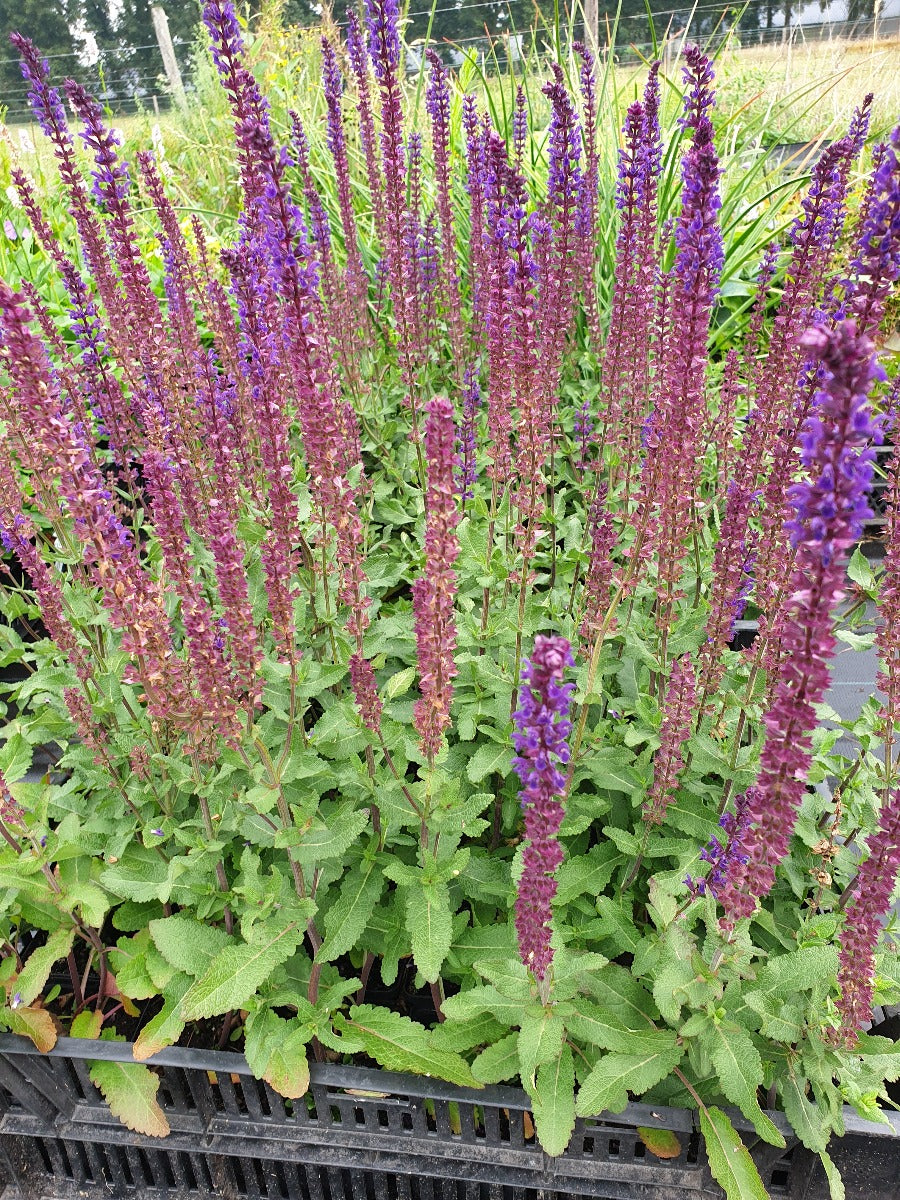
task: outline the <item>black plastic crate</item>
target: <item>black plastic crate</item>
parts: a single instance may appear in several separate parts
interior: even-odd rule
[[[717,1195],[691,1111],[634,1104],[622,1114],[578,1121],[569,1149],[559,1159],[546,1157],[535,1139],[526,1093],[510,1088],[462,1089],[431,1079],[338,1065],[314,1064],[309,1095],[296,1103],[285,1100],[252,1076],[244,1059],[237,1054],[174,1048],[159,1053],[150,1064],[161,1078],[158,1098],[172,1129],[167,1139],[156,1139],[128,1131],[112,1115],[88,1076],[88,1059],[132,1060],[129,1044],[61,1038],[50,1056],[39,1055],[27,1040],[4,1034],[0,1039],[0,1142],[10,1178],[25,1197],[138,1197],[154,1200],[215,1196],[230,1200],[558,1200],[696,1200]],[[806,1180],[810,1163],[760,1143],[753,1150],[772,1197],[800,1195],[798,1169]],[[639,1138],[638,1125],[674,1130],[681,1143],[681,1154],[667,1161],[654,1157]]]

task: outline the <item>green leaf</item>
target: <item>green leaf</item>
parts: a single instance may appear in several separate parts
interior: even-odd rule
[[[476,1079],[484,1084],[494,1084],[518,1078],[520,1070],[518,1050],[518,1032],[513,1032],[487,1047],[472,1062],[472,1072]]]
[[[124,899],[139,902],[154,900],[168,901],[171,892],[170,865],[151,851],[132,844],[118,864],[107,868],[100,874],[100,882],[107,890]]]
[[[844,1184],[837,1167],[827,1152],[821,1150],[819,1154],[828,1182],[831,1200],[846,1200],[846,1193]]]
[[[217,927],[209,925],[183,914],[154,920],[149,923],[149,931],[154,944],[165,960],[177,970],[198,977],[208,969],[213,959],[228,946],[234,944],[234,939]]]
[[[442,883],[423,884],[404,890],[406,928],[410,935],[413,957],[416,967],[428,983],[436,982],[451,945],[453,934],[452,913],[447,885]]]
[[[597,972],[585,977],[585,984],[592,995],[607,1009],[620,1010],[624,1023],[638,1028],[659,1016],[655,1003],[645,988],[622,967],[611,963]]]
[[[673,1130],[651,1127],[637,1127],[637,1131],[641,1140],[650,1152],[657,1157],[663,1159],[673,1159],[679,1157],[682,1151],[682,1144]]]
[[[787,1077],[780,1080],[779,1085],[785,1113],[798,1137],[809,1150],[820,1155],[825,1152],[829,1138],[830,1131],[821,1118],[821,1114],[806,1094],[806,1079],[802,1075],[798,1075],[791,1065]]]
[[[462,1023],[451,1022],[446,1020],[431,1031],[431,1042],[436,1049],[463,1052],[478,1046],[486,1046],[503,1036],[506,1028],[489,1013],[483,1013]]]
[[[369,820],[368,810],[345,806],[331,816],[326,824],[315,820],[308,830],[303,831],[299,841],[294,846],[294,858],[303,866],[313,866],[330,859],[342,857],[351,845],[356,843]],[[279,838],[276,834],[275,845],[279,845]]]
[[[56,1026],[52,1016],[46,1009],[38,1008],[21,1007],[14,1009],[0,1009],[0,1017],[12,1033],[18,1034],[29,1038],[41,1053],[48,1053],[56,1043],[58,1035]]]
[[[568,1145],[575,1127],[574,1066],[570,1046],[563,1044],[558,1055],[538,1068],[536,1085],[531,1097],[537,1135],[544,1152],[552,1157],[562,1154]]]
[[[557,891],[554,900],[554,906],[562,906],[569,903],[578,896],[586,893],[593,896],[600,896],[622,858],[613,842],[604,842],[594,847],[585,855],[574,857],[563,863],[557,874]]]
[[[655,1029],[644,1019],[638,1028],[629,1027],[616,1011],[596,1005],[586,1000],[579,1000],[576,1012],[565,1018],[568,1031],[586,1042],[606,1050],[630,1054],[640,1054],[666,1048],[673,1043],[668,1031]],[[629,1020],[634,1023],[642,1019],[633,1013],[628,1013]]]
[[[868,561],[861,548],[857,546],[846,568],[848,577],[857,584],[875,601],[878,597],[878,581]]]
[[[100,1039],[103,1021],[103,1014],[99,1011],[85,1009],[74,1017],[69,1026],[69,1037],[92,1040]]]
[[[477,960],[473,965],[474,969],[496,987],[501,994],[520,1003],[529,1003],[533,998],[533,990],[527,968],[516,958],[506,958],[495,960]]]
[[[605,1111],[622,1112],[628,1103],[629,1092],[638,1097],[669,1075],[682,1059],[683,1048],[675,1044],[675,1034],[671,1031],[658,1031],[670,1033],[669,1045],[652,1053],[636,1054],[613,1053],[602,1056],[583,1083],[577,1098],[577,1110],[580,1116],[593,1116]]]
[[[474,784],[478,784],[488,776],[495,772],[504,777],[511,771],[512,749],[508,744],[488,742],[482,743],[468,761],[466,768],[468,779]]]
[[[427,1030],[409,1018],[372,1005],[358,1005],[351,1007],[348,1018],[339,1017],[336,1028],[347,1027],[353,1041],[361,1043],[366,1053],[387,1070],[434,1076],[462,1086],[479,1086],[468,1065],[460,1055],[435,1049],[431,1044]]]
[[[716,1107],[700,1108],[700,1123],[706,1146],[711,1172],[725,1192],[727,1200],[770,1200],[754,1162],[726,1114]]]
[[[838,963],[838,950],[836,945],[826,946],[810,946],[772,957],[759,974],[755,985],[758,990],[774,993],[783,999],[792,999],[797,992],[810,990],[824,980],[833,979],[836,975]]]
[[[717,1072],[720,1085],[725,1095],[752,1123],[757,1134],[772,1145],[785,1147],[785,1140],[774,1124],[762,1111],[757,1101],[757,1088],[763,1081],[763,1064],[759,1053],[748,1032],[738,1025],[709,1022],[701,1038],[707,1043],[711,1058]]]
[[[0,750],[0,770],[5,780],[14,784],[20,780],[28,771],[31,766],[33,754],[33,747],[20,732],[13,732],[6,740]]]
[[[486,1012],[490,1013],[507,1026],[520,1025],[523,1011],[523,1002],[503,995],[492,985],[481,985],[447,998],[442,1004],[443,1011],[447,1017],[456,1020],[465,1020],[472,1016]]]
[[[181,1005],[184,997],[193,983],[192,978],[184,973],[179,973],[170,981],[165,990],[163,1008],[141,1029],[133,1046],[132,1054],[136,1061],[145,1061],[164,1048],[177,1042],[186,1024]]]
[[[155,1137],[165,1137],[170,1131],[169,1124],[155,1097],[160,1085],[160,1078],[145,1066],[133,1063],[95,1061],[90,1063],[89,1074],[92,1082],[101,1091],[109,1106],[111,1112],[128,1128],[136,1132]]]
[[[542,1008],[539,1013],[532,1014],[528,1012],[523,1013],[521,1026],[518,1038],[518,1049],[522,1082],[527,1087],[531,1086],[536,1068],[557,1058],[560,1052],[565,1034],[565,1027],[561,1018],[550,1010]]]
[[[310,1077],[306,1048],[313,1035],[313,1030],[298,1023],[296,1019],[287,1020],[266,1009],[251,1016],[246,1025],[244,1051],[248,1064],[256,1077],[265,1081],[278,1093],[287,1099],[298,1099],[307,1093]]]
[[[381,895],[384,885],[384,876],[373,861],[365,860],[360,864],[348,871],[341,883],[338,898],[325,915],[324,922],[325,938],[316,956],[317,961],[333,961],[351,950],[358,942]]]
[[[32,952],[16,979],[15,990],[20,996],[22,1005],[30,1006],[42,992],[46,984],[54,964],[67,956],[73,945],[75,933],[73,929],[57,929],[49,936],[45,945]]]
[[[213,1016],[242,1007],[257,991],[279,965],[291,957],[303,936],[295,924],[259,931],[259,940],[253,944],[229,946],[214,958],[205,973],[193,984],[182,1001],[182,1013],[188,1021]]]

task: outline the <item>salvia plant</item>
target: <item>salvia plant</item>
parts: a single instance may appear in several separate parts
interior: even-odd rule
[[[859,179],[871,97],[817,161],[784,243],[767,248],[743,335],[711,353],[725,259],[713,65],[697,47],[683,53],[683,115],[674,142],[660,132],[661,67],[650,65],[643,97],[629,106],[619,148],[615,280],[598,278],[598,69],[584,45],[542,87],[550,124],[536,137],[522,89],[505,135],[430,55],[417,124],[409,120],[396,0],[369,0],[343,45],[322,42],[323,122],[276,132],[229,0],[207,0],[204,17],[233,124],[243,208],[225,242],[179,212],[151,151],[127,163],[98,103],[73,81],[58,88],[34,45],[14,36],[36,117],[57,158],[68,223],[50,222],[24,170],[12,173],[19,204],[66,300],[62,319],[30,281],[0,282],[0,528],[5,549],[2,651],[8,677],[0,825],[2,1025],[49,1051],[59,1034],[132,1040],[135,1065],[92,1068],[113,1109],[132,1129],[167,1132],[148,1058],[185,1035],[241,1045],[254,1074],[302,1105],[312,1059],[357,1057],[471,1086],[521,1080],[547,1154],[563,1153],[579,1117],[622,1111],[629,1099],[697,1107],[713,1170],[732,1199],[765,1193],[724,1107],[738,1108],[761,1141],[781,1147],[788,1127],[832,1169],[825,1149],[848,1103],[872,1121],[900,1069],[900,1048],[870,1030],[874,1005],[900,1000],[900,967],[890,907],[900,865],[900,790],[895,749],[900,713],[900,460],[890,446],[899,393],[876,356],[900,271],[900,128],[874,149],[869,179]],[[880,688],[849,721],[824,705],[836,643],[877,648]],[[886,492],[884,568],[860,553],[876,467]],[[679,200],[661,220],[660,181],[673,152],[680,157]],[[759,631],[747,648],[734,641],[738,621]],[[43,774],[29,770],[38,747],[52,758]]]

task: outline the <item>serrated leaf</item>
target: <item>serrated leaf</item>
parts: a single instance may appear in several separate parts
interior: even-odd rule
[[[647,1023],[646,1018],[653,1020],[659,1016],[659,1012],[652,998],[643,985],[619,965],[611,963],[595,973],[585,976],[585,985],[592,995],[608,1010],[621,1010],[624,1023],[638,1028]]]
[[[294,952],[302,937],[295,923],[260,935],[260,940],[252,945],[229,946],[214,958],[204,975],[193,984],[182,1001],[181,1009],[186,1021],[218,1015],[243,1006],[281,963],[285,962]]]
[[[700,1109],[700,1123],[706,1146],[711,1172],[725,1192],[727,1200],[770,1200],[754,1163],[726,1114],[716,1107]]]
[[[349,951],[357,944],[380,897],[384,886],[384,876],[374,862],[364,860],[360,865],[351,869],[341,882],[338,898],[325,915],[324,922],[325,937],[316,957],[318,961],[333,961]]]
[[[163,1049],[177,1042],[187,1022],[181,1008],[181,1002],[194,981],[186,973],[180,973],[171,980],[164,994],[164,1003],[162,1008],[147,1024],[142,1027],[133,1045],[132,1053],[135,1061],[145,1061]]]
[[[359,1005],[351,1007],[348,1018],[341,1019],[340,1025],[348,1029],[352,1040],[361,1044],[366,1053],[385,1069],[437,1077],[462,1086],[480,1086],[464,1059],[459,1055],[432,1047],[427,1029],[409,1018],[372,1005]]]
[[[148,1067],[139,1064],[95,1061],[90,1064],[89,1073],[90,1079],[103,1095],[111,1111],[125,1126],[133,1131],[154,1137],[165,1137],[170,1131],[169,1122],[155,1098],[161,1081]]]
[[[528,1003],[534,998],[527,968],[518,959],[506,958],[501,960],[477,960],[473,965],[476,971],[494,985],[501,994],[520,1003]]]
[[[533,1113],[538,1139],[545,1153],[552,1157],[562,1154],[568,1145],[575,1127],[574,1066],[570,1047],[564,1044],[556,1057],[538,1068],[536,1085],[531,1095]]]
[[[637,1127],[637,1132],[642,1142],[653,1155],[661,1159],[673,1159],[680,1156],[682,1149],[681,1143],[674,1131],[670,1130],[650,1127]]]
[[[819,1155],[828,1183],[831,1200],[846,1200],[846,1192],[844,1184],[837,1167],[831,1158],[825,1151],[821,1151]]]
[[[312,1030],[299,1024],[296,1020],[286,1020],[265,1009],[247,1022],[244,1051],[248,1064],[256,1077],[264,1080],[278,1093],[287,1099],[298,1099],[307,1093],[310,1077],[306,1047],[313,1034]]]
[[[482,1084],[495,1084],[517,1078],[520,1070],[518,1051],[518,1032],[513,1032],[488,1046],[472,1062],[472,1073]]]
[[[759,1053],[748,1032],[740,1026],[709,1023],[702,1036],[718,1075],[718,1080],[724,1094],[752,1123],[758,1135],[770,1144],[785,1147],[784,1137],[760,1108],[757,1098],[757,1089],[763,1080],[763,1065]]]
[[[332,816],[327,823],[317,822],[305,831],[294,846],[294,858],[303,866],[312,866],[330,859],[342,857],[359,838],[369,820],[369,812],[365,809],[355,809],[348,806]]]
[[[151,937],[156,948],[170,966],[179,971],[198,977],[208,969],[213,959],[235,941],[225,931],[182,914],[151,921],[148,926]]]
[[[451,1022],[446,1020],[431,1031],[431,1042],[436,1049],[463,1052],[478,1046],[491,1044],[504,1035],[506,1027],[490,1014],[485,1012],[463,1023]]]
[[[55,1023],[51,1015],[46,1009],[24,1007],[3,1010],[2,1017],[11,1032],[28,1037],[41,1053],[48,1053],[56,1043],[58,1035]]]
[[[428,983],[436,982],[451,945],[453,933],[453,916],[446,884],[434,883],[404,889],[406,927],[410,937],[413,956],[416,967]]]
[[[56,929],[48,938],[46,944],[31,953],[16,980],[15,990],[21,998],[21,1003],[26,1006],[31,1005],[43,991],[55,963],[67,956],[73,945],[75,933],[74,929]]]
[[[493,773],[499,773],[503,778],[511,772],[512,749],[508,744],[489,742],[481,744],[469,759],[466,765],[467,776],[472,784],[477,784]]]
[[[604,842],[594,847],[585,855],[577,856],[564,862],[557,873],[557,891],[554,900],[555,905],[563,906],[569,903],[578,896],[586,893],[593,896],[599,896],[608,883],[621,857],[615,845],[611,842]]]
[[[100,876],[101,885],[115,895],[131,901],[140,902],[155,900],[167,901],[171,893],[170,865],[151,851],[145,851],[140,847],[132,845],[119,863],[105,869]]]
[[[671,1039],[665,1036],[665,1031],[654,1030],[646,1020],[639,1028],[629,1028],[616,1011],[596,1005],[587,1000],[580,1000],[576,1012],[566,1018],[566,1025],[569,1032],[589,1043],[610,1051],[632,1054],[639,1054],[652,1051],[671,1044]],[[633,1013],[628,1016],[632,1022],[640,1019]]]
[[[518,1048],[521,1078],[526,1087],[530,1086],[537,1067],[558,1058],[565,1034],[565,1027],[562,1019],[551,1011],[542,1008],[539,1013],[523,1013],[521,1026],[518,1038]]]
[[[681,1060],[683,1053],[682,1047],[675,1045],[675,1034],[671,1031],[658,1031],[662,1033],[670,1033],[669,1045],[655,1052],[636,1055],[613,1053],[602,1056],[583,1083],[577,1098],[577,1113],[582,1116],[593,1116],[605,1111],[617,1113],[623,1111],[628,1102],[629,1092],[638,1097],[670,1074]]]
[[[758,990],[774,993],[783,999],[792,999],[797,992],[809,990],[822,981],[836,976],[838,963],[838,950],[835,945],[827,946],[810,946],[772,957],[759,973],[756,984]]]
[[[821,1119],[821,1115],[805,1093],[806,1078],[797,1075],[791,1066],[786,1077],[780,1080],[779,1085],[785,1113],[801,1142],[811,1151],[821,1155],[826,1149],[829,1138],[829,1131]]]
[[[456,1020],[464,1020],[471,1016],[486,1012],[490,1013],[507,1026],[519,1025],[521,1021],[523,1006],[521,1001],[504,996],[492,985],[481,985],[447,998],[442,1005],[445,1015]]]

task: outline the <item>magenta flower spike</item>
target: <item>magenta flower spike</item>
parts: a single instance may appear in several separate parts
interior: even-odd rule
[[[880,441],[880,426],[869,410],[866,396],[877,373],[871,341],[859,332],[850,320],[830,330],[815,326],[803,337],[804,352],[820,362],[822,386],[802,436],[802,458],[808,478],[790,489],[795,516],[787,528],[796,556],[786,612],[778,674],[772,682],[772,702],[764,717],[766,732],[759,775],[748,809],[751,826],[745,843],[747,862],[735,866],[720,896],[724,909],[723,928],[731,928],[737,919],[750,915],[775,882],[775,868],[786,854],[805,789],[811,754],[811,732],[815,725],[814,705],[823,698],[829,679],[829,661],[836,643],[832,628],[832,611],[844,593],[846,556],[871,514],[865,499],[872,480],[873,441]]]
[[[425,549],[425,571],[412,585],[414,617],[421,693],[414,710],[414,724],[419,736],[423,755],[432,763],[440,748],[443,735],[449,724],[455,667],[456,628],[454,614],[456,583],[454,564],[460,547],[454,532],[459,519],[456,487],[453,474],[455,435],[452,404],[446,397],[436,396],[428,403],[425,431],[427,470]]]
[[[654,773],[652,785],[643,805],[643,818],[650,827],[663,822],[668,804],[677,787],[678,777],[684,764],[683,747],[691,732],[695,713],[696,691],[696,679],[693,664],[689,654],[674,661],[665,696],[659,746],[654,761]]]
[[[551,904],[557,888],[555,876],[564,856],[556,837],[564,816],[562,800],[566,779],[560,768],[569,764],[570,750],[567,740],[572,728],[569,715],[574,682],[563,682],[566,668],[575,666],[570,644],[563,636],[537,636],[531,658],[525,660],[521,672],[521,707],[513,714],[515,754],[513,765],[521,781],[520,797],[524,813],[526,841],[515,907],[515,922],[521,960],[542,984],[553,962]]]
[[[840,936],[838,983],[840,994],[837,1006],[841,1016],[841,1027],[836,1040],[849,1047],[855,1045],[861,1026],[872,1019],[875,966],[875,952],[900,870],[900,790],[896,790],[881,811],[878,829],[868,840],[868,856],[859,869],[847,907],[845,921]]]

